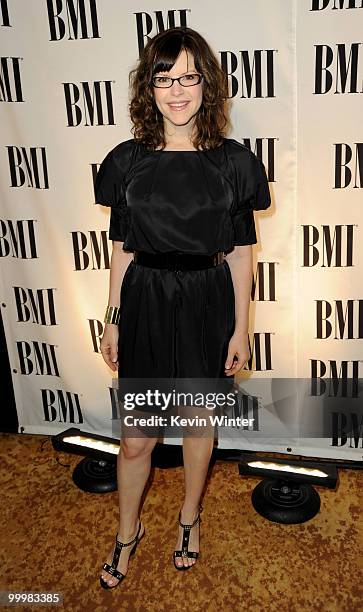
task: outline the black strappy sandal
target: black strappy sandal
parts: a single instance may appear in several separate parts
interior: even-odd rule
[[[118,540],[118,532],[116,535],[116,542],[112,562],[112,564],[104,563],[103,568],[105,570],[113,577],[117,578],[118,582],[113,585],[109,585],[106,580],[104,580],[102,576],[99,577],[101,586],[105,589],[111,589],[117,587],[122,581],[126,575],[120,572],[116,569],[118,564],[122,548],[123,547],[128,546],[135,543],[130,554],[129,559],[135,552],[138,544],[145,532],[139,537],[141,526],[141,521],[139,518],[139,526],[135,538],[128,543],[124,543]]]
[[[201,505],[199,507],[199,512],[197,517],[192,524],[188,525],[181,522],[181,511],[179,511],[178,523],[183,529],[182,550],[175,550],[173,554],[174,565],[177,570],[186,570],[191,568],[195,563],[187,566],[183,565],[179,566],[175,563],[175,558],[179,557],[198,558],[199,552],[189,551],[188,548],[190,533],[191,528],[195,526],[198,522],[201,523],[200,513],[203,509]]]

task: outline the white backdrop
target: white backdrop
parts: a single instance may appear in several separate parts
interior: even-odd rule
[[[229,75],[233,131],[228,135],[251,147],[266,165],[273,203],[269,210],[255,213],[258,242],[253,248],[255,284],[250,310],[251,378],[361,377],[363,324],[362,267],[362,217],[363,143],[361,112],[363,65],[362,52],[363,11],[361,2],[317,0],[231,0],[211,7],[209,0],[192,0],[186,9],[176,9],[164,2],[135,4],[132,0],[36,1],[9,0],[2,4],[1,70],[0,81],[2,140],[0,159],[1,185],[1,302],[20,427],[24,433],[55,434],[73,425],[89,432],[111,435],[111,420],[116,401],[111,372],[98,352],[108,291],[109,263],[113,244],[107,239],[110,210],[94,204],[93,180],[103,156],[119,142],[131,137],[127,111],[129,70],[134,67],[147,37],[172,26],[189,25],[206,37]],[[324,439],[257,440],[244,434],[242,438],[220,439],[220,446],[272,450],[318,456],[362,459],[362,440]],[[262,429],[272,416],[261,406],[258,420]],[[283,425],[277,411],[275,427]],[[248,81],[249,66],[252,74],[251,88]],[[329,261],[329,236],[333,255]]]

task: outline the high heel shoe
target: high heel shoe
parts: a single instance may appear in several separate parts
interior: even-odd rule
[[[135,538],[128,543],[124,543],[118,540],[118,532],[116,535],[116,540],[115,547],[113,555],[112,564],[104,563],[103,568],[105,570],[113,577],[117,578],[118,582],[113,585],[109,585],[105,579],[101,576],[99,577],[101,586],[105,589],[111,589],[117,587],[122,581],[126,575],[118,571],[117,567],[122,549],[122,547],[128,546],[135,543],[130,553],[129,558],[136,552],[137,545],[143,536],[145,532],[145,530],[140,537],[139,535],[141,527],[141,521],[139,518],[139,524],[137,532]]]
[[[199,507],[199,512],[197,517],[191,525],[181,523],[181,511],[179,511],[178,521],[179,525],[183,528],[182,550],[174,550],[173,557],[174,565],[176,569],[181,570],[185,570],[189,569],[196,563],[189,565],[184,565],[179,566],[175,563],[175,559],[178,557],[198,558],[199,554],[198,552],[190,551],[188,549],[190,533],[191,528],[195,526],[198,522],[201,523],[200,513],[203,509],[201,505]]]

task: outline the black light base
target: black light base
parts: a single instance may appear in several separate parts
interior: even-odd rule
[[[86,492],[97,493],[109,493],[117,490],[117,458],[113,459],[114,458],[106,459],[104,458],[84,457],[77,465],[73,472],[72,478],[75,484],[82,490]]]
[[[280,479],[276,480],[264,479],[254,489],[252,495],[252,504],[256,511],[262,516],[272,522],[287,524],[296,524],[303,523],[313,518],[320,511],[320,497],[318,493],[311,485],[301,482],[296,482]]]
[[[99,493],[109,493],[117,490],[117,456],[114,458],[99,458],[88,456],[82,459],[77,465],[73,472],[72,478],[75,484],[82,490],[86,492]],[[157,443],[154,448],[151,454],[151,466],[165,469],[182,466],[183,460],[182,447]]]

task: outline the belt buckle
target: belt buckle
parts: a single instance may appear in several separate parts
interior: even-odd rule
[[[221,251],[217,253],[215,257],[216,261],[216,264],[214,265],[218,265],[222,263],[223,263],[224,259],[224,253],[225,252]]]

